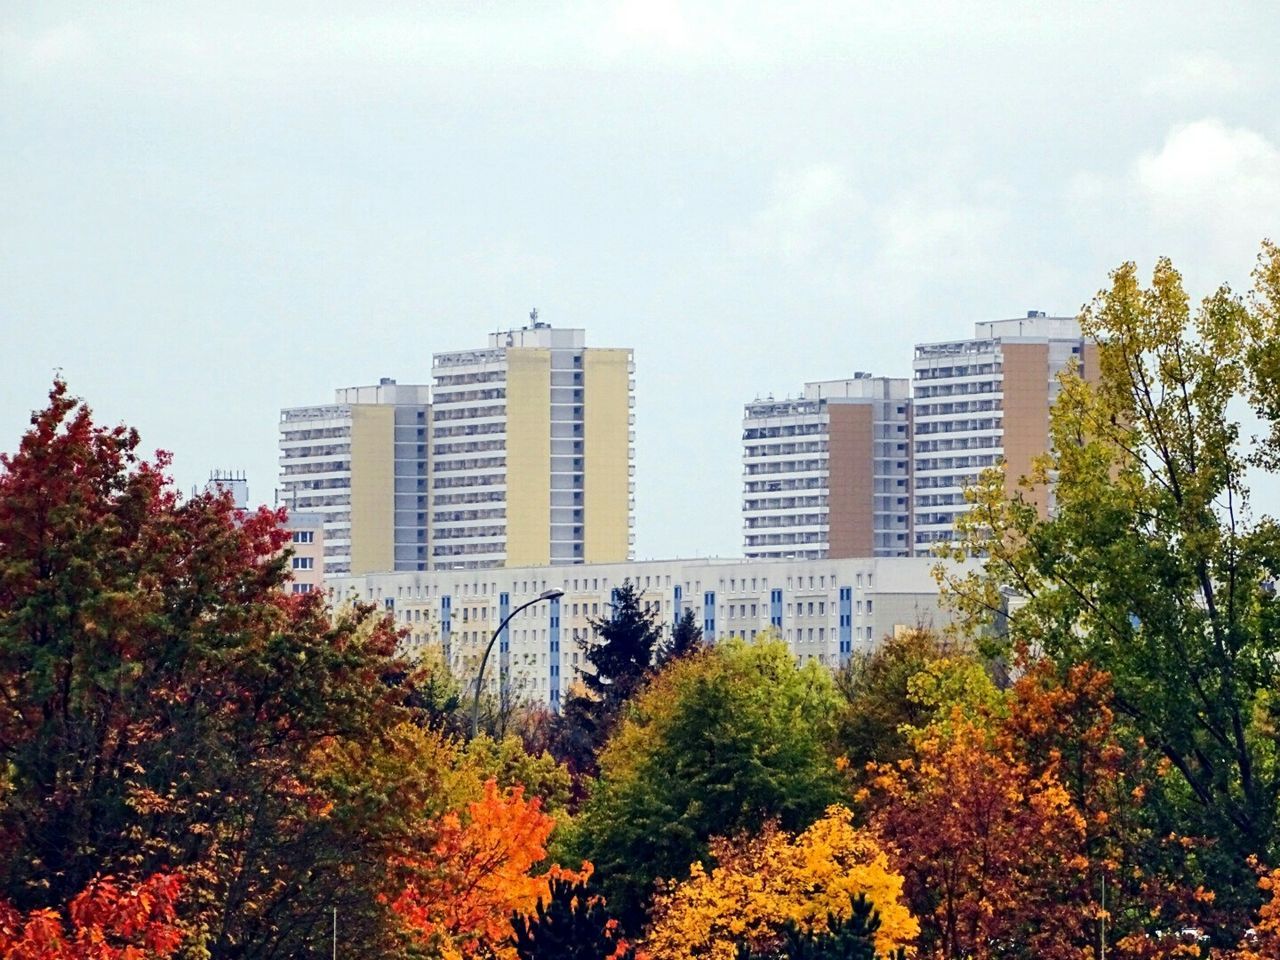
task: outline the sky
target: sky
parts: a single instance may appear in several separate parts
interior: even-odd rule
[[[1122,261],[1172,256],[1196,298],[1225,282],[1244,290],[1263,236],[1280,237],[1280,20],[1272,3],[939,3],[452,2],[30,3],[0,0],[0,449],[12,449],[58,371],[104,422],[137,425],[146,448],[172,450],[174,481],[187,490],[217,469],[247,470],[254,500],[273,500],[279,408],[331,401],[334,388],[378,381],[429,382],[431,353],[484,345],[488,332],[524,324],[532,307],[551,325],[586,328],[588,346],[634,347],[636,368],[636,556],[644,558],[741,554],[741,407],[756,396],[797,394],[805,381],[869,372],[908,377],[913,343],[970,336],[975,320],[1079,312]]]

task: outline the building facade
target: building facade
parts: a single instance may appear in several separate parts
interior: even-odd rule
[[[428,486],[430,409],[427,385],[402,385],[384,378],[378,385],[337,389],[334,404],[282,409],[279,427],[280,470],[279,499],[292,515],[313,513],[323,521],[324,575],[356,574],[374,571],[423,570],[429,566]]]
[[[593,563],[625,560],[632,554],[634,361],[630,349],[587,348],[582,329],[557,329],[537,321],[535,310],[529,327],[491,334],[486,348],[435,354],[433,361],[433,402],[431,427],[430,538],[433,569],[477,569],[504,566]]]
[[[964,489],[976,483],[983,469],[1005,463],[1010,490],[1031,470],[1033,458],[1049,450],[1049,412],[1060,390],[1058,375],[1064,370],[1090,377],[1096,364],[1095,348],[1083,339],[1076,318],[1052,317],[1033,311],[1023,318],[977,323],[973,339],[917,345],[914,354],[913,441],[913,548],[916,556],[929,556],[938,544],[954,539],[956,519],[967,510]],[[1052,490],[1038,489],[1026,494],[1044,514],[1050,510]]]
[[[784,561],[680,560],[418,572],[330,578],[325,582],[334,602],[352,598],[382,606],[406,630],[409,649],[439,644],[455,673],[464,684],[474,681],[484,648],[509,611],[551,589],[564,590],[563,596],[537,603],[520,614],[501,634],[486,669],[486,687],[494,694],[503,689],[515,697],[558,707],[570,686],[588,668],[578,643],[591,637],[590,619],[608,616],[614,590],[628,579],[640,589],[643,602],[667,628],[686,610],[693,610],[707,640],[754,639],[767,630],[777,631],[801,661],[815,660],[835,668],[857,653],[869,652],[885,637],[918,626],[943,627],[951,615],[941,607],[931,559],[865,558]]]
[[[744,556],[756,559],[803,559],[910,556],[910,474],[911,412],[908,379],[857,374],[851,379],[806,383],[800,399],[758,400],[746,404],[743,423],[743,498]]]
[[[288,589],[293,593],[309,593],[322,590],[324,586],[324,521],[322,515],[315,513],[288,513],[284,527],[288,534],[289,568],[291,579]]]

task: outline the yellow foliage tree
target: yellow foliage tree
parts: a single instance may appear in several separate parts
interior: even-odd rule
[[[824,817],[796,836],[769,825],[760,835],[745,841],[722,838],[713,842],[712,851],[718,865],[709,872],[699,863],[692,864],[690,878],[660,894],[655,902],[654,920],[643,946],[654,960],[734,960],[737,943],[746,942],[759,950],[775,941],[783,924],[790,920],[807,932],[825,931],[828,915],[848,916],[852,896],[864,892],[880,914],[881,924],[876,936],[877,951],[883,955],[914,942],[920,926],[903,903],[903,878],[892,870],[887,857],[872,835],[853,826],[851,811],[835,804],[828,808]]]

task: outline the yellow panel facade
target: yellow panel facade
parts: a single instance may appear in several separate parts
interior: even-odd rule
[[[389,571],[394,569],[394,407],[390,405],[353,405],[351,436],[351,574]]]
[[[624,349],[586,349],[584,354],[584,561],[589,564],[627,561],[629,553],[630,525],[629,389],[631,353]]]
[[[550,412],[551,354],[547,348],[517,348],[507,349],[508,366],[506,390],[507,428],[506,450],[507,466],[507,524],[506,566],[529,566],[544,565],[550,563],[550,503],[551,441]]]

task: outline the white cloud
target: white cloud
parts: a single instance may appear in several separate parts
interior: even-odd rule
[[[1250,264],[1263,236],[1275,235],[1280,224],[1280,149],[1262,134],[1244,127],[1229,127],[1215,119],[1206,119],[1171,130],[1160,152],[1143,154],[1132,165],[1131,180],[1157,229],[1195,236],[1212,266],[1229,275],[1238,275],[1241,267]]]
[[[1159,153],[1145,153],[1134,162],[1132,177],[1157,214],[1166,217],[1207,217],[1215,215],[1269,215],[1280,209],[1280,150],[1262,134],[1244,127],[1230,128],[1217,119],[1206,119],[1172,129]]]
[[[1171,255],[1193,288],[1210,287],[1222,282],[1245,283],[1262,239],[1280,233],[1280,147],[1263,133],[1249,127],[1231,126],[1214,117],[1171,127],[1159,149],[1145,151],[1111,173],[1095,171],[1076,174],[1067,191],[1067,202],[1077,228],[1109,263],[1129,258],[1146,263],[1160,255]]]

